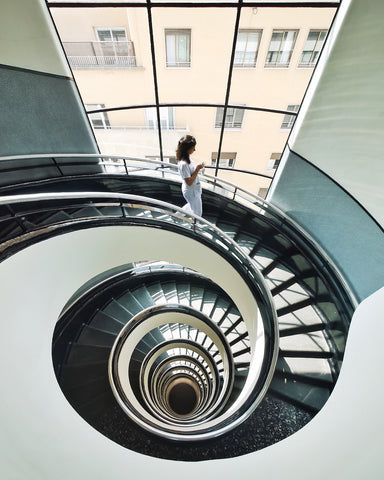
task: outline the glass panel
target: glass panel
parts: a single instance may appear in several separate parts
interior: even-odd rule
[[[224,103],[228,76],[236,13],[236,9],[230,8],[157,8],[153,7],[152,13],[157,71],[160,103]]]
[[[283,115],[271,114],[271,113],[252,111],[245,111],[243,121],[243,126],[241,130],[235,130],[225,129],[224,134],[222,147],[223,157],[225,152],[236,152],[236,158],[234,170],[246,170],[268,175],[275,173],[268,171],[269,164],[272,152],[282,152],[284,148],[289,132],[280,130]],[[259,190],[268,187],[270,183],[270,179],[245,173],[241,173],[234,171],[222,171],[219,176],[224,179],[236,184],[245,189],[257,195]]]
[[[163,135],[164,155],[168,157],[175,155],[177,144],[180,138],[186,135],[193,135],[197,140],[196,150],[191,158],[196,163],[204,161],[208,167],[211,163],[211,156],[213,151],[217,151],[220,137],[220,131],[214,128],[216,115],[216,108],[212,107],[178,107],[174,109],[175,126],[174,130],[161,131]],[[205,171],[211,175],[212,171]]]
[[[166,50],[167,64],[176,64],[176,36],[171,34],[172,33],[168,33],[167,35],[166,33]]]
[[[51,11],[84,103],[91,104],[101,103],[107,107],[115,107],[123,105],[154,104],[154,87],[147,15],[146,8],[88,8],[58,9],[52,8]]]
[[[109,127],[105,128],[94,128],[95,135],[98,142],[101,153],[106,154],[145,158],[146,156],[160,157],[159,148],[158,131],[154,126],[153,122],[156,117],[152,117],[153,119],[152,124],[148,116],[148,110],[144,108],[137,109],[108,112]]]
[[[310,31],[307,38],[302,54],[300,61],[300,64],[311,64],[311,65],[315,64],[317,60],[323,45],[326,35],[327,31]]]

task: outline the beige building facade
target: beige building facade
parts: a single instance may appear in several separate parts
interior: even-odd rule
[[[85,105],[87,110],[128,106],[142,107],[94,114],[90,116],[100,148],[102,153],[134,157],[160,159],[156,109],[147,107],[156,103],[147,8],[52,8],[51,11]],[[229,105],[297,111],[301,102],[336,10],[335,8],[260,8],[242,7],[230,86]],[[159,104],[225,104],[236,15],[236,8],[153,8],[152,19]],[[227,112],[220,159],[220,166],[273,175],[286,142],[295,117],[283,114],[229,107]],[[163,156],[166,161],[174,161],[176,145],[179,138],[186,134],[194,135],[198,143],[193,159],[215,166],[223,117],[223,108],[212,106],[165,106],[160,109]],[[269,184],[269,179],[232,171],[221,171],[220,176],[255,193],[264,194]]]

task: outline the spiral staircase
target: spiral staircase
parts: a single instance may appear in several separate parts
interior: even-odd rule
[[[7,258],[29,245],[51,237],[75,231],[116,225],[140,230],[141,242],[151,244],[151,231],[167,230],[199,243],[224,259],[232,270],[224,285],[237,284],[236,271],[256,304],[251,313],[240,304],[242,295],[232,298],[231,291],[210,275],[190,265],[172,262],[158,254],[156,258],[136,258],[133,262],[102,272],[74,293],[58,318],[52,342],[53,363],[58,383],[69,403],[87,422],[107,437],[125,447],[151,456],[189,461],[237,456],[266,447],[290,435],[305,425],[325,404],[336,382],[342,361],[348,327],[355,305],[342,279],[315,243],[281,213],[261,199],[239,197],[229,194],[227,186],[206,180],[203,197],[204,219],[179,213],[177,205],[183,205],[179,182],[173,177],[157,178],[144,171],[145,175],[86,175],[13,186],[12,196],[4,197],[1,205],[2,259]],[[195,251],[185,248],[184,257],[195,256]],[[12,193],[8,187],[3,193]]]

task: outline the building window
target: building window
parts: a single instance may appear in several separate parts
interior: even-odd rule
[[[166,67],[190,67],[191,61],[191,29],[182,29],[172,30],[169,29],[165,30],[166,48]]]
[[[262,30],[244,29],[240,29],[238,34],[236,46],[234,65],[236,67],[255,67],[257,58],[258,51],[261,35]]]
[[[293,115],[286,114],[283,119],[281,126],[281,129],[291,129],[294,123],[296,117],[297,116]],[[299,105],[293,104],[295,105],[288,105],[287,110],[290,111],[294,112],[298,112],[300,105]]]
[[[258,196],[265,199],[268,192],[268,188],[260,188],[258,194]]]
[[[173,107],[160,107],[160,119],[161,129],[166,130],[175,130],[175,116]],[[158,124],[157,119],[157,112],[155,107],[151,108],[146,108],[146,124],[148,129],[156,129]]]
[[[97,113],[89,114],[89,120],[90,120],[93,127],[93,128],[98,129],[107,129],[111,128],[110,125],[107,112],[101,112]],[[105,104],[86,104],[85,106],[87,111],[100,109],[105,108]]]
[[[274,172],[278,166],[280,162],[281,156],[283,154],[279,153],[272,153],[267,165],[267,169],[266,167],[267,172]]]
[[[100,56],[110,57],[111,64],[112,63],[121,57],[134,56],[133,46],[132,42],[128,41],[125,28],[121,27],[122,28],[97,28],[96,31],[99,42],[99,46],[100,51],[95,53]]]
[[[221,152],[220,157],[219,163],[219,167],[228,168],[234,168],[235,163],[237,154],[236,152]],[[211,166],[212,166],[216,167],[217,163],[218,152],[212,152],[211,157]]]
[[[236,108],[231,108],[227,108],[225,123],[225,128],[238,129],[242,128],[244,115],[244,110]],[[217,109],[215,123],[215,128],[221,128],[223,121],[224,107],[218,107]]]
[[[295,44],[298,32],[298,30],[289,30],[285,31],[281,30],[274,30],[272,36],[266,60],[265,67],[288,67],[290,63],[291,58]]]
[[[308,35],[301,57],[298,67],[311,67],[315,66],[319,56],[325,40],[327,34],[327,30],[311,30]]]

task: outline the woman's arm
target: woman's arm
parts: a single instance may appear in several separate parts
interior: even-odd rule
[[[185,178],[185,180],[188,186],[191,186],[194,182],[200,170],[205,167],[204,161],[196,166],[195,170],[191,176],[187,178]]]

